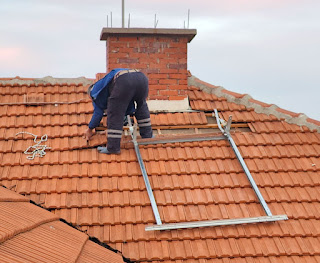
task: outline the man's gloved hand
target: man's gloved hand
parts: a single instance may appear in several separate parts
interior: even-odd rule
[[[88,142],[94,134],[92,129],[88,128],[84,133],[83,138],[87,140]]]

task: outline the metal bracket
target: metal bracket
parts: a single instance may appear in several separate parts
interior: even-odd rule
[[[262,195],[255,182],[250,172],[241,155],[229,132],[229,130],[228,125],[230,128],[231,123],[231,119],[229,116],[229,119],[225,129],[222,128],[220,122],[219,115],[216,109],[214,109],[215,115],[219,128],[223,133],[226,137],[235,153],[237,158],[245,173],[255,193],[258,198],[260,203],[263,207],[265,211],[268,216],[272,216],[272,214]]]
[[[226,134],[230,134],[230,130],[232,121],[232,116],[229,116],[229,117],[228,121],[224,130]]]
[[[157,206],[153,193],[152,188],[149,181],[147,172],[142,159],[138,144],[136,139],[137,137],[137,126],[135,123],[134,127],[131,122],[130,116],[128,114],[127,119],[128,117],[129,131],[130,131],[135,150],[136,154],[139,164],[143,177],[146,187],[147,191],[151,204],[152,208],[157,224],[157,225],[161,225],[162,223],[160,215]]]
[[[289,218],[285,215],[277,215],[275,216],[269,216],[253,217],[245,218],[227,219],[219,220],[197,221],[189,222],[175,223],[158,225],[148,226],[144,229],[147,231],[162,230],[171,230],[178,229],[193,228],[206,227],[219,226],[234,225],[252,223],[269,222],[273,222],[282,220],[286,220]]]
[[[137,126],[133,127],[130,118],[128,117],[129,128],[136,153],[146,186],[153,211],[154,215],[156,219],[157,225],[149,226],[145,228],[146,231],[161,230],[168,230],[190,228],[231,225],[266,222],[273,222],[281,220],[286,220],[288,219],[287,215],[273,215],[260,192],[239,151],[230,134],[230,129],[232,121],[232,117],[230,116],[224,128],[222,127],[218,112],[215,108],[214,110],[214,114],[216,118],[218,126],[223,135],[224,136],[212,136],[197,138],[160,139],[155,141],[147,142],[137,142],[136,136],[137,132]],[[155,143],[165,143],[210,140],[220,140],[222,139],[226,139],[228,140],[250,183],[267,215],[268,216],[241,218],[217,220],[199,221],[162,224],[157,206],[148,177],[140,152],[138,145],[152,144]]]
[[[159,144],[173,143],[184,142],[206,141],[213,140],[225,140],[225,136],[209,135],[206,137],[201,136],[197,137],[190,137],[186,136],[178,138],[166,139],[168,138],[160,138],[156,140],[148,141],[139,141],[138,144],[140,145]]]

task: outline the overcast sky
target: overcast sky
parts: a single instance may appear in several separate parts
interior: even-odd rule
[[[142,0],[125,0],[126,28],[128,24],[128,14],[130,13],[130,27],[154,27],[154,17],[157,13],[158,28],[182,28],[187,25],[188,9],[190,9],[190,18],[189,27],[197,29],[198,33],[188,47],[188,68],[192,74],[204,81],[221,86],[232,91],[249,94],[254,98],[299,113],[303,113],[320,121],[320,0],[200,0],[156,0],[152,1]],[[106,66],[105,55],[105,43],[99,40],[102,27],[107,27],[107,18],[112,13],[112,27],[121,27],[121,0],[0,0],[0,77],[43,77],[47,76],[60,77],[85,77],[94,78],[96,73],[105,71]]]

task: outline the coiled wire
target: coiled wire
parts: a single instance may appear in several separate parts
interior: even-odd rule
[[[18,133],[14,136],[18,136],[20,134],[28,134],[34,137],[34,142],[37,144],[28,147],[23,153],[29,156],[25,157],[29,160],[34,160],[35,157],[42,157],[46,155],[45,149],[51,149],[51,147],[49,147],[46,145],[41,145],[42,142],[46,142],[48,138],[47,134],[43,135],[40,139],[41,140],[37,141],[38,136],[28,132],[23,131]]]

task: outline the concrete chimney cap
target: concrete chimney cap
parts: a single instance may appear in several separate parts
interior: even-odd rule
[[[194,38],[197,33],[197,29],[172,29],[150,28],[103,28],[101,32],[100,39],[101,40],[106,40],[110,36],[128,36],[133,35],[131,36],[144,35],[148,35],[153,36],[151,35],[164,36],[174,36],[187,37],[189,43]]]

